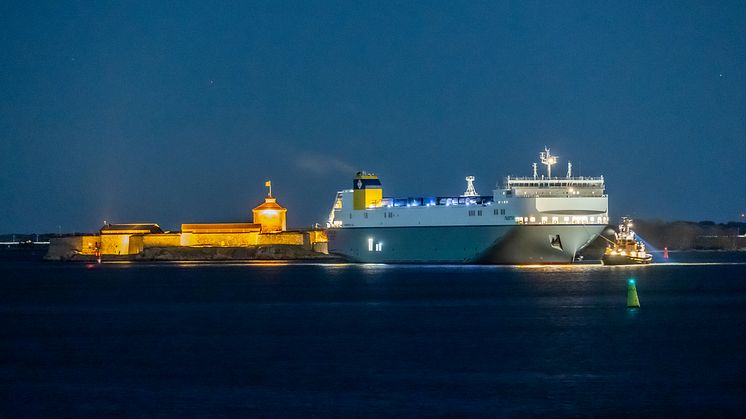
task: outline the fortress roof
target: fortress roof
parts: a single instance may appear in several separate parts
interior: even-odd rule
[[[253,209],[254,211],[267,210],[272,210],[285,211],[287,210],[276,202],[276,198],[267,196],[264,200],[266,201]]]
[[[105,224],[100,230],[100,234],[152,234],[163,233],[163,231],[157,224],[151,223],[137,223],[135,224]]]
[[[260,224],[246,223],[209,223],[205,224],[182,224],[181,229],[182,233],[239,233],[256,232],[260,231],[261,226]]]

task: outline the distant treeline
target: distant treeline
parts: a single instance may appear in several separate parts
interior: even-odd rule
[[[90,235],[93,233],[86,233],[76,232],[74,233],[64,233],[60,235],[56,233],[30,234],[26,233],[22,234],[18,233],[15,234],[11,233],[4,234],[0,234],[0,242],[10,242],[12,241],[23,242],[31,240],[32,241],[49,241],[51,238],[65,236],[73,236]]]
[[[711,221],[694,222],[682,221],[669,222],[658,220],[642,220],[634,219],[633,231],[649,245],[648,251],[662,251],[666,246],[670,250],[746,250],[746,237],[740,236],[746,233],[746,223],[729,222],[721,225]],[[580,253],[587,259],[592,260],[599,259],[610,242],[614,240],[614,232],[618,226],[609,226],[604,232]]]
[[[733,250],[746,249],[746,237],[738,237],[746,232],[746,223],[732,222],[720,224],[710,221],[692,222],[684,221],[666,222],[658,220],[635,220],[633,230],[643,239],[658,249],[668,248],[672,250]]]

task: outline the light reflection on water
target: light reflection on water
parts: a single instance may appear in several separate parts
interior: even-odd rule
[[[680,262],[658,262],[646,265],[639,264],[606,266],[601,263],[560,264],[504,265],[443,264],[419,264],[415,263],[399,264],[375,263],[349,263],[303,262],[276,260],[256,260],[254,261],[104,261],[100,264],[86,263],[85,267],[108,266],[128,267],[128,266],[157,268],[171,266],[183,268],[206,267],[231,267],[283,267],[314,266],[323,268],[327,270],[342,270],[346,269],[376,272],[390,270],[448,270],[479,271],[502,270],[506,269],[553,273],[558,272],[591,272],[601,270],[637,270],[652,269],[664,267],[689,266],[713,266],[746,265],[746,261],[722,261],[708,262],[702,261]]]

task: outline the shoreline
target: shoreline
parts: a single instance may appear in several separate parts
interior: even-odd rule
[[[193,261],[278,261],[287,262],[291,261],[306,262],[339,262],[345,260],[336,256],[313,251],[296,245],[267,245],[265,246],[237,247],[153,247],[147,248],[139,253],[130,255],[113,255],[105,254],[101,256],[101,260],[106,262],[111,261],[149,262],[160,261],[168,262]],[[84,254],[69,248],[61,249],[50,247],[44,259],[48,261],[69,262],[97,262],[96,255]]]

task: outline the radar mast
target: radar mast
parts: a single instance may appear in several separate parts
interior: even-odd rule
[[[545,151],[540,153],[541,163],[547,166],[547,177],[551,180],[551,166],[557,163],[557,156],[551,155],[549,148],[545,147]]]
[[[472,176],[467,176],[465,179],[467,183],[467,189],[463,195],[461,196],[468,197],[475,197],[480,195],[476,192],[476,191],[473,183],[476,177]]]

